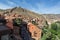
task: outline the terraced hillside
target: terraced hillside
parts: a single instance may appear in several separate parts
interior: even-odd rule
[[[50,22],[51,23],[56,21],[60,21],[59,17],[60,18],[60,14],[39,14],[25,9],[20,7],[15,7],[16,8],[6,9],[6,10],[0,10],[0,16],[6,20],[7,20],[7,24],[6,24],[10,28],[14,30],[13,33],[15,34],[13,35],[15,37],[14,40],[15,40],[16,37],[16,40],[18,40],[20,37],[22,40],[30,40],[31,39],[35,40],[36,39],[36,40],[40,40],[41,38],[45,37],[45,36],[42,35],[42,32],[44,32],[44,30],[43,30],[44,28],[47,28],[47,27],[50,28],[48,24]],[[15,24],[15,26],[13,27],[13,24]],[[41,28],[43,28],[42,30]],[[18,33],[17,31],[19,31]],[[49,34],[50,31],[48,33]],[[16,33],[18,34],[16,35]],[[19,37],[18,35],[20,35]],[[46,30],[45,31],[47,32]],[[22,21],[24,21],[22,22]],[[18,25],[16,26],[16,25]],[[54,26],[54,27],[56,27]],[[20,34],[19,33],[20,32]],[[3,15],[2,15],[3,14]],[[15,21],[14,21],[15,20]],[[14,21],[14,22],[13,22]],[[25,23],[26,22],[26,23]],[[48,22],[48,23],[47,22]],[[20,31],[19,30],[20,30]],[[42,35],[42,36],[41,35]],[[43,37],[42,37],[43,36]],[[47,36],[46,37],[47,37]]]
[[[43,14],[43,15],[47,21],[51,23],[56,21],[60,21],[60,14]]]
[[[32,21],[34,18],[38,24],[38,26],[43,26],[44,25],[46,20],[45,19],[42,15],[31,11],[20,7],[15,7],[13,8],[4,10],[3,13],[9,14],[13,15],[11,14],[18,14],[22,15],[25,19],[26,20]]]
[[[4,10],[0,9],[0,13],[3,13],[14,14],[14,13],[19,14],[25,17],[25,19],[29,19],[29,20],[37,18],[36,19],[38,18],[40,20],[40,24],[41,24],[41,20],[43,20],[43,25],[46,20],[51,23],[52,22],[56,21],[57,19],[59,22],[60,18],[59,20],[60,17],[60,14],[39,14],[31,11],[24,8],[19,7],[15,7],[13,8]]]

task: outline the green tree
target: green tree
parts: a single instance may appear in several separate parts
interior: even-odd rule
[[[14,19],[13,22],[14,26],[18,26],[22,23],[22,19],[18,18]]]
[[[47,28],[45,28],[41,29],[43,30],[43,35],[41,39],[42,40],[60,40],[60,22],[54,22],[56,23],[52,23],[49,27],[52,27],[50,28],[45,29]]]

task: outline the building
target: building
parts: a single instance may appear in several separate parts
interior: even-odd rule
[[[0,40],[9,40],[10,38],[11,29],[7,27],[9,26],[6,25],[6,20],[2,18],[0,18]]]
[[[31,33],[31,37],[36,40],[40,40],[42,32],[42,30],[38,28],[38,27],[31,23],[28,23],[27,28],[28,28],[30,33]]]

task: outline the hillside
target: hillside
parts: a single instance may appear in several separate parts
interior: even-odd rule
[[[7,13],[5,14],[12,14],[10,15],[14,14],[18,14],[22,15],[25,19],[23,20],[27,22],[27,20],[30,21],[35,20],[36,23],[38,23],[39,28],[45,25],[45,21],[46,21],[44,17],[40,14],[33,12],[24,8],[19,7],[15,7],[11,9],[7,9],[3,11],[3,14]]]
[[[29,20],[36,18],[40,19],[38,20],[43,20],[43,24],[46,20],[51,23],[54,21],[58,20],[59,22],[60,18],[59,20],[60,16],[60,14],[39,14],[31,11],[24,8],[19,7],[15,7],[13,8],[4,10],[0,9],[0,13],[3,13],[14,14],[14,13],[22,15],[27,19],[29,18]],[[40,21],[40,23],[41,23],[41,22]]]
[[[1,16],[2,20],[0,19],[2,21],[2,20],[7,20],[2,22],[6,22],[7,21],[6,25],[8,28],[12,29],[12,34],[14,34],[14,35],[12,35],[14,37],[14,40],[16,39],[17,40],[19,39],[19,40],[40,40],[40,39],[44,39],[45,36],[45,39],[48,39],[47,37],[50,37],[50,32],[52,35],[53,33],[51,33],[51,31],[49,30],[51,25],[53,27],[54,26],[55,29],[55,25],[57,27],[56,24],[59,26],[60,24],[57,24],[57,23],[52,25],[47,23],[52,23],[56,21],[60,21],[59,17],[60,18],[60,14],[39,14],[31,11],[20,7],[15,7],[10,9],[2,10],[2,9],[0,10],[0,16]],[[59,30],[58,32],[60,32]],[[46,34],[44,35],[44,34]],[[19,36],[19,35],[21,35]],[[6,15],[5,14],[6,14]],[[59,23],[59,22],[58,22]],[[7,32],[7,31],[6,31]],[[45,33],[46,32],[46,33]],[[60,35],[60,34],[59,34]],[[48,35],[48,36],[47,35]],[[13,38],[12,39],[13,39]]]
[[[60,14],[43,14],[43,15],[48,22],[52,23],[56,21],[60,21]]]

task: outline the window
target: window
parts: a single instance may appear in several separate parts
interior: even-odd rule
[[[37,34],[35,30],[34,33],[34,37],[37,37]]]

